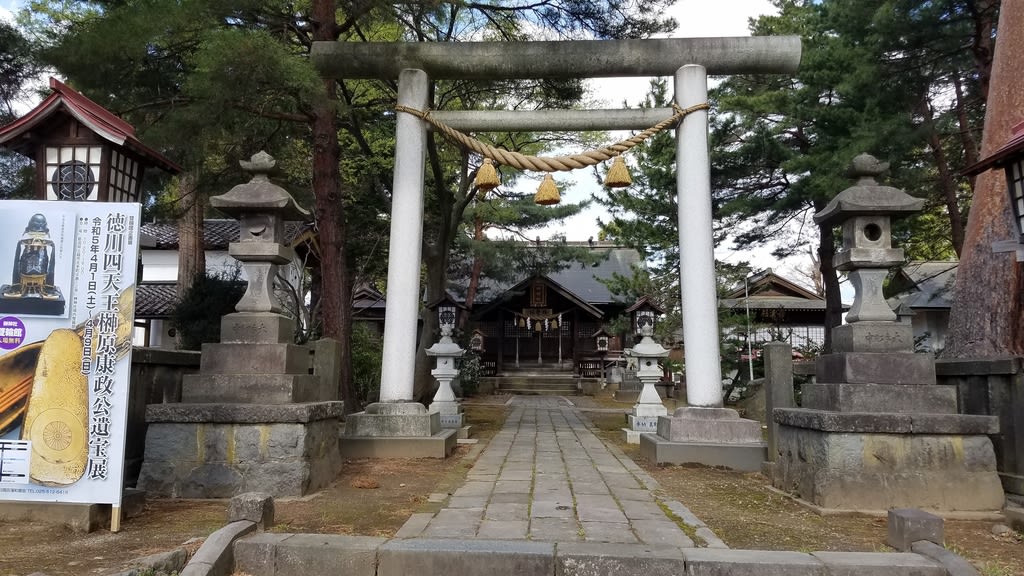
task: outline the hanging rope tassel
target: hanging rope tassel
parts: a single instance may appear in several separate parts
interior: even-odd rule
[[[606,174],[606,178],[604,184],[605,187],[614,188],[627,187],[631,185],[632,181],[627,167],[622,156],[616,156],[613,161],[612,165]]]
[[[500,185],[500,180],[496,169],[491,158],[485,158],[483,163],[478,169],[474,183],[477,188],[481,191],[481,196],[485,195],[488,191],[492,190]]]
[[[539,205],[554,205],[560,203],[560,194],[551,174],[546,174],[535,195],[534,202]]]

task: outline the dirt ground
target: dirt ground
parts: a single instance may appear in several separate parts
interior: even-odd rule
[[[588,412],[604,440],[620,447],[659,481],[667,497],[683,502],[732,548],[760,549],[885,551],[885,519],[820,517],[768,489],[762,476],[701,467],[651,467],[641,462],[636,447],[624,444],[620,430],[625,419],[621,413]],[[464,445],[449,459],[349,460],[335,482],[322,492],[300,499],[277,499],[275,531],[392,536],[412,513],[436,510],[440,504],[426,502],[431,493],[449,492],[461,484],[479,448]],[[175,500],[151,500],[142,516],[125,521],[117,535],[103,530],[85,535],[64,528],[28,523],[0,526],[0,576],[23,576],[39,570],[53,576],[111,573],[125,567],[131,559],[179,547],[191,539],[204,537],[224,524],[226,512],[225,501]],[[1024,543],[1019,533],[996,537],[991,532],[993,523],[946,521],[946,544],[975,562],[985,576],[1024,575]],[[466,416],[482,446],[498,430],[506,414],[505,397],[488,397],[466,402]],[[629,408],[608,399],[571,399],[582,409]],[[198,540],[188,546],[196,549]]]

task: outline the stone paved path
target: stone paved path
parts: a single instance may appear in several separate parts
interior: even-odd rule
[[[512,398],[512,410],[500,432],[493,437],[468,474],[466,482],[448,497],[445,507],[436,514],[415,514],[395,537],[506,539],[563,542],[586,541],[693,547],[694,542],[664,509],[691,527],[705,546],[726,547],[705,525],[680,503],[659,500],[655,493],[659,488],[656,482],[616,447],[607,447],[592,431],[589,424],[565,397],[519,396]]]

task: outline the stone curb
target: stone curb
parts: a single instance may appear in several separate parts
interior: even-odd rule
[[[925,540],[914,542],[911,546],[911,550],[915,553],[933,559],[942,565],[949,576],[980,576],[980,573],[965,559],[951,551],[935,543]]]
[[[238,540],[234,545],[235,570],[254,576],[316,576],[340,573],[356,576],[397,576],[416,573],[452,575],[485,574],[489,576],[618,576],[625,574],[707,576],[938,576],[969,576],[978,573],[963,571],[966,561],[939,547],[943,554],[925,546],[925,553],[804,552],[664,547],[627,544],[588,543],[549,543],[519,540],[391,539],[336,535],[276,534],[262,533]],[[196,576],[187,569],[181,576]]]
[[[230,523],[209,535],[192,558],[178,576],[229,576],[234,570],[235,561],[233,551],[235,541],[255,531],[257,526],[255,522],[242,520]]]
[[[171,573],[179,571],[185,567],[188,560],[188,556],[187,551],[183,548],[178,548],[170,551],[155,554],[133,560],[129,569],[114,574],[111,576],[136,576],[147,573]]]

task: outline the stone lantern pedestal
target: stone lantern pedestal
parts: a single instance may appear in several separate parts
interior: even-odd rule
[[[985,511],[1001,509],[1004,499],[989,434],[998,432],[997,417],[958,414],[956,386],[936,386],[934,360],[929,354],[914,354],[910,324],[901,324],[882,297],[881,287],[888,268],[903,261],[903,250],[891,247],[891,217],[919,211],[923,201],[874,180],[887,167],[868,155],[855,157],[852,172],[858,183],[842,192],[814,217],[818,223],[843,225],[843,248],[835,257],[836,268],[847,271],[857,293],[844,325],[833,330],[833,352],[816,359],[816,383],[802,388],[802,408],[776,408],[772,416],[779,423],[774,461],[765,466],[774,486],[824,509],[879,510],[914,507],[943,511]]]
[[[210,200],[213,206],[240,219],[240,240],[229,245],[229,253],[240,261],[248,281],[247,290],[233,313],[222,317],[221,342],[203,345],[199,374],[184,376],[181,403],[150,405],[145,413],[148,426],[144,460],[138,485],[156,496],[192,498],[224,498],[253,490],[277,496],[301,496],[323,488],[335,478],[343,465],[337,439],[343,404],[338,401],[337,342],[322,339],[312,346],[294,345],[295,321],[283,315],[273,287],[278,266],[292,262],[292,249],[283,246],[284,221],[309,218],[286,192],[269,181],[267,175],[275,161],[263,152],[242,165],[254,175],[252,180]]]

